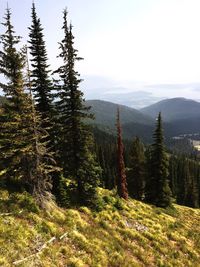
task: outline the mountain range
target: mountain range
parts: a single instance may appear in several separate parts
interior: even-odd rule
[[[152,105],[145,107],[139,110],[144,114],[147,115],[153,118],[156,118],[159,112],[161,111],[163,120],[167,122],[169,121],[179,120],[183,119],[183,120],[187,119],[200,118],[200,103],[193,100],[182,98],[174,98],[170,99],[166,99],[158,102]]]
[[[162,115],[165,135],[168,138],[182,134],[192,134],[200,132],[200,103],[193,100],[182,98],[173,98],[160,101],[154,104],[139,110],[134,109],[123,105],[119,105],[111,102],[99,100],[90,100],[86,101],[87,105],[91,106],[91,111],[95,116],[95,120],[93,123],[102,129],[106,129],[106,131],[115,132],[115,128],[116,114],[117,106],[119,106],[121,115],[121,122],[123,130],[124,138],[130,139],[137,135],[141,137],[145,141],[150,141],[152,136],[156,121],[156,117],[160,111]]]
[[[120,114],[122,127],[123,131],[123,135],[125,139],[131,139],[136,135],[142,138],[146,142],[151,142],[152,134],[154,130],[157,116],[160,111],[163,119],[164,133],[166,138],[169,138],[183,134],[189,134],[200,133],[200,103],[196,101],[188,99],[182,98],[172,98],[163,100],[139,110],[123,105],[119,105],[115,103],[110,102],[101,100],[87,100],[86,103],[87,106],[91,106],[91,113],[93,113],[95,117],[94,121],[89,122],[107,133],[116,134],[116,130],[115,128],[117,107],[121,108],[120,109]],[[5,98],[0,96],[0,103],[6,100]]]
[[[147,125],[151,125],[153,121],[153,119],[149,116],[147,114],[143,113],[140,111],[130,107],[123,105],[116,104],[111,102],[100,100],[88,100],[86,102],[88,106],[91,106],[91,112],[94,113],[95,117],[95,123],[104,125],[112,127],[115,127],[116,119],[117,107],[119,107],[121,120],[123,124],[133,122]]]

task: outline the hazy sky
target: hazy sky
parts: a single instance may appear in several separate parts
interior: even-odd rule
[[[108,93],[110,88],[118,93],[131,91],[151,93],[153,97],[174,97],[179,96],[200,99],[200,0],[57,0],[35,0],[38,15],[44,28],[44,32],[52,70],[59,64],[56,58],[58,51],[58,43],[62,38],[62,11],[66,6],[69,12],[69,16],[74,26],[75,44],[80,56],[84,57],[84,61],[79,63],[78,70],[85,79],[83,86],[87,96],[95,87],[94,97],[100,95],[101,88],[107,89]],[[27,26],[31,24],[30,16],[32,0],[8,0],[13,16],[12,20],[17,33],[23,36],[25,41],[28,33]],[[2,18],[8,1],[0,0],[0,18]],[[3,30],[1,26],[0,30],[1,34]]]

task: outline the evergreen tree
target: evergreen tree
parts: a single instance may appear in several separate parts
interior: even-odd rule
[[[107,189],[111,190],[115,187],[116,183],[117,169],[117,159],[116,155],[117,155],[116,141],[112,143],[108,140],[105,140],[106,136],[107,135],[102,135],[102,139],[101,144],[97,143],[97,139],[96,141],[96,151],[98,162],[102,170],[101,177],[101,186]]]
[[[11,21],[11,14],[9,9],[6,10],[5,22],[4,25],[6,29],[5,34],[0,36],[3,45],[2,50],[0,53],[0,73],[4,75],[8,82],[5,84],[0,84],[8,100],[2,106],[0,114],[0,151],[1,149],[0,161],[4,169],[3,178],[7,180],[13,179],[17,180],[27,188],[34,196],[40,205],[43,205],[45,199],[49,198],[49,191],[51,186],[50,173],[54,169],[50,162],[52,160],[42,140],[45,135],[40,130],[39,125],[40,123],[39,118],[36,114],[31,96],[24,91],[24,86],[23,71],[26,61],[23,53],[17,51],[16,46],[19,42],[19,37],[15,35]]]
[[[198,166],[199,169],[198,163],[194,165],[194,161],[190,160],[189,159],[184,157],[180,157],[178,161],[178,169],[177,174],[178,172],[177,179],[177,203],[179,204],[188,206],[196,208],[199,207],[199,200],[198,202],[199,194],[198,183],[197,179],[198,175],[198,171],[196,167]]]
[[[172,193],[173,197],[176,198],[177,198],[177,178],[178,174],[177,171],[178,163],[177,158],[174,154],[172,155],[171,156],[169,162],[169,183]]]
[[[147,178],[146,185],[145,193],[146,195],[146,201],[161,207],[166,207],[170,206],[171,202],[171,191],[169,187],[168,180],[168,174],[169,162],[168,157],[165,150],[164,143],[162,124],[161,113],[159,113],[157,121],[157,125],[153,136],[154,140],[154,142],[152,146],[151,145],[150,158],[151,169]]]
[[[117,189],[119,196],[125,199],[126,201],[128,198],[128,194],[126,177],[125,168],[123,152],[124,154],[124,148],[122,140],[122,131],[120,121],[120,115],[119,108],[118,106],[117,113],[117,144],[118,152],[117,150],[118,160],[118,174]]]
[[[43,30],[40,20],[37,16],[34,2],[32,5],[32,24],[29,28],[30,32],[29,36],[30,38],[29,42],[30,44],[29,49],[30,47],[30,53],[32,57],[31,60],[31,64],[32,68],[31,73],[31,87],[34,93],[34,97],[36,101],[37,110],[41,113],[43,120],[51,119],[52,101],[52,96],[51,91],[52,87],[52,83],[49,77],[49,66],[47,63],[48,58],[47,57],[47,53],[44,39]]]
[[[2,47],[1,46],[0,57],[0,74],[4,75],[5,78],[9,81],[8,84],[6,84],[0,83],[0,85],[4,92],[6,96],[11,95],[9,94],[16,95],[18,94],[18,89],[22,84],[22,74],[21,70],[23,67],[23,59],[21,54],[16,51],[15,45],[19,43],[20,39],[20,36],[16,36],[11,23],[11,13],[9,8],[7,8],[6,11],[5,18],[4,16],[5,22],[1,23],[6,29],[5,33],[0,36],[0,40]],[[15,89],[16,86],[17,89]]]
[[[107,168],[104,156],[104,152],[101,145],[100,147],[99,145],[98,149],[96,143],[95,145],[95,149],[96,151],[98,164],[101,166],[102,170],[102,171],[100,179],[100,186],[105,188],[106,186],[106,181],[104,179],[106,176],[106,172]]]
[[[37,111],[41,114],[41,127],[46,130],[48,134],[45,141],[48,148],[51,152],[54,152],[54,157],[58,160],[56,153],[56,148],[58,132],[55,123],[57,115],[53,103],[52,89],[53,87],[52,82],[49,76],[49,69],[46,47],[44,39],[43,29],[40,20],[37,15],[35,5],[33,2],[32,7],[32,24],[29,28],[30,31],[29,36],[29,46],[31,57],[31,66],[32,68],[30,72],[30,84],[33,94],[36,106]],[[55,172],[53,175],[53,186],[52,191],[55,195],[59,194],[58,190],[58,186],[59,180],[61,175],[60,172]]]
[[[11,12],[7,7],[6,13],[4,18],[5,22],[1,24],[6,28],[5,33],[0,36],[1,43],[0,60],[0,74],[3,75],[8,82],[3,84],[1,82],[0,87],[2,88],[7,100],[1,107],[0,128],[0,132],[1,164],[1,168],[5,168],[4,174],[6,173],[8,174],[8,167],[9,169],[9,173],[8,178],[13,176],[15,171],[15,162],[18,162],[17,157],[15,160],[13,159],[15,151],[17,151],[17,147],[19,146],[17,138],[17,132],[20,126],[21,119],[18,115],[20,109],[21,111],[21,100],[20,96],[22,95],[23,78],[22,71],[24,64],[23,58],[21,54],[16,50],[15,45],[19,43],[20,37],[15,35],[11,21]]]
[[[63,65],[57,69],[54,73],[59,75],[59,81],[57,85],[57,92],[56,96],[58,100],[56,104],[57,110],[59,115],[57,125],[59,129],[59,142],[58,147],[61,165],[64,171],[64,176],[76,181],[77,185],[77,196],[80,204],[90,205],[96,200],[96,188],[98,184],[99,168],[96,163],[94,155],[94,145],[88,126],[85,125],[84,118],[92,117],[87,113],[89,109],[84,104],[83,94],[79,88],[79,85],[81,81],[80,76],[75,70],[75,62],[81,59],[77,56],[77,51],[74,47],[74,37],[72,33],[72,24],[68,26],[67,17],[67,12],[65,9],[63,15],[64,22],[62,28],[64,32],[64,38],[60,44],[60,48],[61,52],[59,56],[63,61]]]
[[[136,137],[133,141],[130,151],[130,156],[129,154],[130,159],[130,163],[128,175],[128,187],[129,195],[134,198],[140,200],[142,200],[144,196],[144,192],[145,172],[145,161],[144,146],[138,137]]]

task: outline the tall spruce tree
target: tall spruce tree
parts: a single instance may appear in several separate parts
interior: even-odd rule
[[[120,120],[120,115],[119,106],[117,109],[117,148],[118,162],[117,167],[118,165],[118,171],[117,190],[120,197],[125,199],[126,201],[128,198],[128,194],[127,185],[125,168],[124,159],[124,148],[122,138],[122,132]]]
[[[41,127],[49,133],[46,137],[46,145],[51,152],[54,152],[54,158],[58,159],[56,152],[56,144],[58,143],[57,138],[58,134],[55,121],[56,121],[57,114],[56,114],[53,102],[53,95],[52,93],[53,85],[49,75],[50,70],[49,69],[47,53],[44,38],[43,29],[40,20],[37,15],[35,5],[33,2],[32,7],[32,24],[29,28],[30,31],[29,36],[29,48],[31,56],[31,60],[30,83],[34,98],[36,106],[36,110],[40,113],[41,117]],[[58,188],[58,182],[60,178],[61,173],[56,171],[53,175],[53,186],[52,191],[55,195],[59,195]]]
[[[67,11],[64,9],[63,16],[64,22],[62,28],[64,32],[64,38],[60,44],[60,52],[59,56],[63,61],[63,65],[57,69],[54,73],[59,75],[59,81],[57,85],[57,92],[56,96],[58,100],[56,104],[57,110],[59,115],[57,124],[59,129],[59,142],[58,146],[61,165],[64,171],[64,176],[76,181],[77,185],[77,197],[80,204],[91,205],[96,200],[96,188],[98,184],[98,177],[100,168],[97,166],[93,151],[93,141],[90,132],[84,122],[84,119],[92,116],[88,112],[89,108],[85,106],[83,96],[83,94],[79,88],[81,80],[77,71],[75,71],[75,62],[81,59],[77,54],[77,51],[74,47],[74,37],[72,33],[72,24],[68,26],[67,15]]]
[[[52,96],[51,92],[52,88],[52,82],[49,76],[49,66],[47,62],[48,58],[47,57],[47,53],[44,38],[43,29],[40,20],[37,16],[36,11],[35,5],[33,2],[32,7],[32,24],[29,28],[30,32],[29,35],[30,53],[32,57],[31,60],[31,64],[32,68],[31,73],[31,87],[33,91],[37,109],[41,113],[43,120],[50,119],[51,115],[52,105]]]
[[[23,71],[26,61],[23,53],[18,51],[16,48],[20,38],[16,36],[11,23],[11,12],[7,7],[4,25],[6,29],[5,33],[0,36],[2,45],[2,49],[0,52],[0,74],[3,74],[7,81],[7,84],[1,84],[1,86],[7,99],[1,108],[0,117],[0,148],[1,152],[0,156],[1,168],[4,168],[3,177],[6,181],[13,179],[18,181],[25,186],[30,193],[33,194],[36,199],[41,206],[44,204],[44,200],[50,197],[49,192],[51,185],[50,174],[54,168],[50,163],[51,159],[53,161],[47,151],[45,145],[42,141],[44,136],[47,136],[39,129],[40,120],[35,111],[31,96],[25,92],[24,87]]]
[[[179,204],[188,206],[196,208],[199,207],[199,196],[198,181],[197,176],[198,178],[198,171],[199,165],[197,162],[195,165],[194,161],[182,156],[178,159],[177,174],[177,203]]]
[[[171,191],[169,187],[168,180],[168,174],[169,162],[167,154],[165,150],[163,133],[162,124],[161,114],[160,112],[157,119],[157,123],[155,131],[153,136],[154,140],[154,142],[151,147],[151,151],[150,160],[151,167],[150,172],[147,178],[146,185],[145,193],[146,195],[146,201],[161,207],[167,207],[171,205]]]
[[[146,167],[145,165],[145,161],[144,146],[143,144],[137,136],[133,141],[130,151],[129,160],[130,162],[128,175],[127,179],[128,183],[128,187],[129,195],[134,198],[140,200],[144,199],[144,194],[145,172]]]
[[[177,169],[178,165],[177,160],[177,156],[174,154],[173,153],[170,157],[169,164],[169,183],[172,193],[173,198],[176,198],[177,196],[177,188],[178,190],[177,181],[178,174]]]

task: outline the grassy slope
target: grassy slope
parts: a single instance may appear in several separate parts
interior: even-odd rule
[[[84,207],[78,209],[68,209],[66,210],[58,208],[53,204],[49,205],[51,212],[29,211],[36,209],[30,197],[23,195],[15,194],[9,197],[7,191],[0,191],[0,213],[12,211],[12,215],[0,215],[0,266],[13,266],[13,262],[28,256],[37,251],[45,241],[48,241],[51,237],[56,236],[56,240],[50,244],[38,257],[33,257],[19,266],[42,266],[46,267],[51,266],[92,266],[96,267],[100,266],[104,267],[109,266],[121,267],[136,266],[188,266],[200,266],[199,260],[200,256],[200,210],[192,209],[175,205],[175,210],[163,210],[134,200],[130,200],[126,203],[118,200],[109,191],[100,189],[100,192],[104,197],[106,203],[105,210],[98,212],[92,212],[88,209]],[[64,233],[68,234],[61,240],[58,239]],[[18,213],[21,209],[22,213]]]

